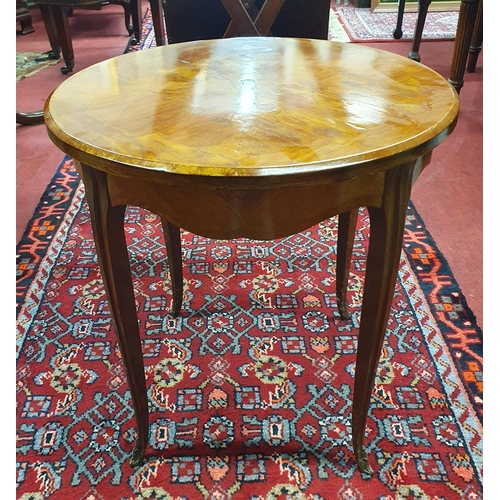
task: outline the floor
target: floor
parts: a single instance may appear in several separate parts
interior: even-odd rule
[[[422,174],[413,189],[412,200],[449,265],[480,325],[483,325],[483,57],[481,53],[475,74],[465,74],[465,84],[460,94],[461,110],[457,127],[451,136],[434,151],[432,163]],[[16,125],[16,243],[20,240],[44,190],[64,156],[48,138],[44,125],[26,126]],[[124,23],[123,9],[116,5],[107,5],[99,11],[76,10],[70,20],[76,63],[75,72],[105,59],[122,54],[127,46],[128,38]],[[56,65],[21,81],[16,84],[16,108],[22,111],[42,110],[46,97],[69,76],[60,73],[61,62]],[[448,79],[453,48],[453,41],[424,41],[420,48],[421,61]],[[34,51],[43,52],[50,49],[38,9],[32,9],[34,32],[26,35],[16,34],[16,50],[25,52]],[[367,45],[407,56],[412,42],[391,41],[382,43],[368,43]],[[149,2],[143,0],[143,13]]]

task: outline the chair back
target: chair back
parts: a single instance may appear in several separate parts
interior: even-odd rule
[[[212,39],[223,38],[232,20],[224,4],[236,0],[165,0],[163,4],[168,44],[205,39]],[[270,28],[270,35],[277,37],[288,37],[322,39],[327,39],[330,9],[330,0],[284,0],[283,4]],[[263,7],[265,0],[242,0],[251,17],[258,14]],[[229,36],[238,36],[238,33],[229,33]],[[244,36],[251,36],[248,32]]]

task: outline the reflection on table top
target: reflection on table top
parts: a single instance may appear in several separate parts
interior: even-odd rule
[[[251,37],[193,42],[161,47],[119,56],[78,72],[57,88],[46,104],[46,121],[49,131],[64,143],[107,161],[182,174],[220,176],[250,176],[305,172],[346,166],[406,154],[410,160],[437,145],[435,138],[456,120],[459,106],[458,96],[447,81],[431,69],[399,55],[358,45],[305,39]]]

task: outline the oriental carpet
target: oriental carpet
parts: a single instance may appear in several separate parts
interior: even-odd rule
[[[364,209],[360,209],[352,262],[348,298],[351,321],[340,320],[335,300],[336,216],[294,236],[268,242],[245,240],[215,241],[182,231],[185,300],[179,318],[170,317],[170,284],[160,218],[134,206],[126,210],[126,231],[143,346],[150,415],[150,435],[145,464],[134,470],[128,465],[135,437],[135,423],[128,388],[98,267],[84,190],[70,158],[65,157],[50,183],[17,248],[17,499],[139,500],[152,499],[172,500],[377,499],[477,500],[482,498],[482,334],[448,266],[412,205],[408,209],[401,264],[380,364],[367,421],[366,444],[374,474],[371,479],[360,474],[355,465],[349,434],[356,349],[369,235],[369,219]],[[145,24],[145,43],[155,44],[150,25]]]
[[[384,41],[394,41],[393,34],[397,21],[397,12],[371,12],[369,8],[354,8],[350,6],[342,6],[336,5],[331,8],[336,15],[338,20],[343,27],[351,42]],[[431,11],[427,13],[421,40],[445,40],[454,39],[458,20],[458,12],[449,12]],[[417,12],[404,12],[402,28],[403,32],[402,40],[413,40],[417,17]]]
[[[294,236],[270,242],[244,240],[216,241],[182,232],[185,287],[184,304],[179,318],[169,316],[170,285],[160,221],[156,215],[131,206],[127,209],[126,229],[141,329],[148,390],[151,429],[146,463],[134,471],[128,463],[136,431],[130,397],[98,268],[84,193],[71,159],[65,158],[18,247],[17,416],[17,473],[18,499],[86,499],[312,499],[482,499],[482,335],[450,271],[414,209],[409,207],[400,270],[381,361],[368,417],[366,444],[375,476],[370,480],[357,471],[350,442],[350,418],[355,358],[370,221],[361,209],[351,269],[348,301],[353,320],[340,320],[335,301],[336,217]]]

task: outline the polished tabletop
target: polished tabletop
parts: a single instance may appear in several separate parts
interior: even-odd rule
[[[392,157],[399,163],[419,155],[436,145],[457,116],[459,101],[455,90],[431,69],[401,56],[355,44],[346,44],[319,40],[252,37],[193,42],[149,49],[116,57],[80,71],[58,87],[47,102],[45,113],[48,131],[70,147],[105,160],[99,169],[116,163],[149,170],[204,176],[263,176],[306,172],[363,164],[365,169],[383,159],[387,168]]]

